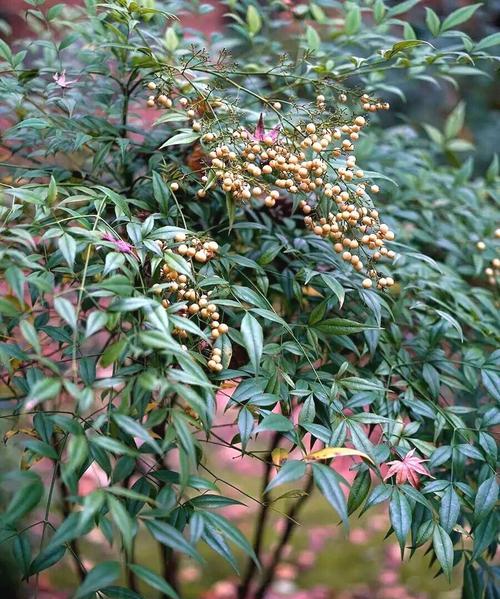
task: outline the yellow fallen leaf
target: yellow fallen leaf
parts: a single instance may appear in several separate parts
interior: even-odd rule
[[[281,448],[277,448],[272,451],[271,455],[273,464],[277,467],[279,467],[282,463],[284,461],[287,459],[289,453],[287,449]]]
[[[307,454],[304,458],[304,460],[320,460],[346,456],[358,456],[369,461],[374,464],[373,460],[365,453],[352,448],[340,447],[326,447],[326,448]]]
[[[314,287],[310,286],[303,286],[302,289],[302,293],[307,296],[312,297],[323,297],[323,295],[317,290]]]

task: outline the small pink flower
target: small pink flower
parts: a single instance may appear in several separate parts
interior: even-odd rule
[[[58,85],[62,88],[67,88],[71,86],[73,84],[77,82],[77,80],[72,80],[70,81],[66,80],[66,73],[64,69],[61,73],[56,73],[53,77],[53,79],[56,83]]]
[[[403,484],[408,481],[413,487],[417,488],[420,483],[419,474],[433,478],[427,468],[421,464],[429,460],[427,460],[414,456],[415,449],[411,449],[402,460],[396,460],[386,463],[390,468],[384,479],[384,481],[395,475],[396,477],[396,484]]]
[[[264,141],[268,138],[274,143],[277,139],[279,134],[280,126],[278,125],[266,133],[264,125],[264,118],[261,112],[254,134],[250,136],[255,141],[261,142]]]
[[[120,239],[116,239],[111,233],[107,232],[103,235],[102,239],[110,242],[114,244],[118,252],[129,254],[132,253],[133,246],[130,244]]]

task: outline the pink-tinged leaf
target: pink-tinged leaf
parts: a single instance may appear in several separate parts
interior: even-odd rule
[[[279,134],[280,128],[280,127],[281,126],[277,125],[268,133],[269,136],[272,140],[274,143],[277,139]]]
[[[261,113],[254,133],[253,137],[255,141],[263,141],[265,136],[265,132],[263,114]]]
[[[266,133],[265,129],[264,120],[263,114],[261,113],[255,130],[253,134],[249,134],[254,141],[261,142],[270,140],[273,144],[278,138],[280,127],[278,124],[272,129]]]
[[[77,80],[72,80],[70,81],[66,79],[66,73],[64,70],[60,73],[56,73],[53,77],[53,79],[56,83],[58,85],[62,88],[67,88],[71,86],[73,84],[77,82]]]
[[[103,235],[102,239],[110,242],[114,244],[116,248],[116,250],[122,253],[128,253],[126,254],[132,253],[132,249],[133,249],[132,245],[120,239],[116,239],[113,235],[107,232]]]
[[[384,479],[385,480],[394,476],[396,477],[396,484],[400,485],[407,482],[414,487],[417,488],[420,483],[419,474],[433,478],[426,466],[423,465],[427,460],[414,456],[415,449],[411,449],[402,460],[396,460],[386,463],[389,469]]]

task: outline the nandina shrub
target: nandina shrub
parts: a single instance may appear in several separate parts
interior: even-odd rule
[[[234,23],[224,38],[215,34],[208,49],[192,31],[186,38],[171,14],[190,3],[109,1],[104,6],[88,0],[83,8],[45,7],[40,0],[29,2],[38,37],[19,47],[0,42],[2,146],[0,349],[5,440],[21,452],[20,467],[4,471],[5,506],[0,529],[27,581],[38,587],[39,574],[70,556],[76,573],[75,596],[140,597],[139,581],[171,597],[182,596],[175,570],[179,554],[198,561],[203,543],[242,572],[239,598],[265,596],[303,505],[316,487],[333,508],[331,518],[347,530],[349,515],[386,504],[401,552],[429,551],[434,569],[449,577],[457,564],[464,564],[464,597],[495,597],[494,570],[487,560],[495,554],[497,484],[495,479],[498,376],[495,232],[491,205],[498,176],[493,162],[485,180],[469,181],[472,166],[428,166],[472,148],[461,139],[463,109],[449,118],[443,132],[427,127],[433,146],[414,129],[401,132],[383,125],[390,97],[406,84],[398,72],[422,82],[480,73],[492,60],[495,35],[478,42],[453,29],[474,15],[477,5],[459,9],[442,20],[428,8],[426,25],[439,44],[420,39],[402,15],[418,3],[346,3],[330,14],[327,2],[289,7],[290,3],[227,2]],[[211,443],[221,444],[264,466],[254,538],[249,540],[219,511],[244,499],[246,490],[225,497],[217,483],[226,475],[206,460]],[[268,513],[280,501],[288,519],[269,561],[259,570]],[[84,538],[97,528],[114,548],[116,558],[87,569]],[[136,550],[137,535],[145,530],[162,548],[162,573],[153,571]],[[102,471],[103,486],[86,493],[81,483],[89,467]],[[216,419],[222,410],[230,414],[235,433],[230,440],[220,435]],[[351,476],[347,479],[335,469],[338,456],[351,456]],[[470,257],[487,250],[491,266]],[[294,63],[283,55],[286,49],[301,58]]]

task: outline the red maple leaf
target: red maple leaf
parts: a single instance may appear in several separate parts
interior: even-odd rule
[[[420,482],[419,474],[433,478],[426,466],[423,465],[427,460],[414,456],[415,449],[411,449],[402,460],[395,460],[387,463],[386,465],[390,467],[388,472],[384,478],[384,481],[395,475],[396,477],[396,484],[403,484],[408,481],[412,486],[416,488],[419,486]]]

